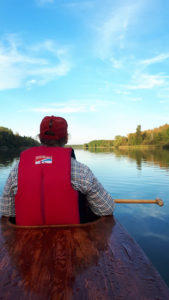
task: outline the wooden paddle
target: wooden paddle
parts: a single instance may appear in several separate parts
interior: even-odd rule
[[[158,198],[154,199],[156,200],[150,200],[134,199],[114,199],[114,202],[117,203],[130,203],[135,204],[137,203],[148,204],[146,203],[151,204],[158,204],[159,206],[163,206],[164,204],[162,199]]]

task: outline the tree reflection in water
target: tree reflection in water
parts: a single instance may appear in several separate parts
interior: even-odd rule
[[[169,169],[169,152],[168,150],[164,150],[160,148],[148,149],[150,148],[142,148],[138,149],[128,148],[118,149],[120,148],[89,148],[87,151],[95,153],[101,153],[108,154],[112,153],[117,157],[127,157],[130,159],[135,160],[137,165],[137,169],[140,170],[142,169],[142,163],[146,162],[147,163],[151,165],[151,164],[159,166],[161,168]]]

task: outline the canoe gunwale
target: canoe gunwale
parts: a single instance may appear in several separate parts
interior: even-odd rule
[[[25,226],[18,225],[11,223],[8,217],[2,217],[4,218],[8,219],[7,220],[6,224],[11,227],[15,228],[26,229],[31,228],[29,229],[48,228],[56,228],[60,229],[73,228],[81,228],[86,227],[97,224],[104,221],[107,218],[112,218],[113,216],[114,215],[110,215],[106,216],[102,216],[100,217],[96,220],[90,222],[78,224],[61,224],[43,225],[31,226],[23,225]]]

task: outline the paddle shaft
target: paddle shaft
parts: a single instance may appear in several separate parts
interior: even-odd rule
[[[163,206],[164,204],[162,199],[158,198],[154,199],[156,200],[148,200],[144,199],[146,200],[138,199],[114,199],[114,202],[117,203],[130,203],[135,204],[140,203],[145,204],[149,203],[147,204],[158,204],[159,206]]]

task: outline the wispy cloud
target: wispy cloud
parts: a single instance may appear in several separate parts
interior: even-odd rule
[[[169,103],[169,99],[163,99],[165,100],[160,100],[159,103],[162,104],[168,104]]]
[[[73,113],[86,112],[86,111],[83,106],[76,107],[72,107],[66,106],[67,107],[57,108],[58,107],[54,108],[44,107],[45,108],[37,107],[39,108],[34,108],[31,110],[32,112],[43,113],[61,113],[65,114],[69,113]]]
[[[24,87],[31,88],[32,85],[42,85],[52,80],[56,80],[59,76],[65,76],[70,70],[72,66],[70,61],[67,56],[67,48],[59,46],[53,41],[45,41],[41,44],[35,45],[29,47],[24,45],[22,41],[18,39],[15,35],[9,35],[6,39],[0,42],[0,90]]]
[[[169,59],[169,53],[162,53],[154,57],[147,59],[141,61],[140,63],[146,66],[157,63],[159,63],[167,59]]]
[[[139,102],[143,100],[141,97],[130,97],[132,98],[128,98],[126,99],[132,102]]]
[[[133,79],[132,78],[133,84],[125,85],[124,87],[129,90],[146,89],[152,89],[157,87],[161,87],[165,85],[166,83],[166,78],[168,78],[168,76],[160,75],[161,74],[157,75],[141,74],[136,74],[138,75],[135,75]]]
[[[160,99],[159,103],[168,103],[169,101],[169,87],[165,87],[167,88],[164,88],[157,93],[158,100],[159,99]]]
[[[110,60],[111,64],[112,62],[112,67],[116,69],[121,69],[123,66],[122,58],[120,61],[120,59],[116,59],[113,57],[111,57]]]
[[[103,59],[111,57],[113,52],[116,48],[121,49],[125,48],[126,39],[126,35],[128,31],[130,26],[137,20],[137,17],[141,10],[141,7],[144,1],[138,1],[134,3],[130,1],[123,2],[123,6],[120,0],[116,6],[113,2],[106,1],[107,5],[105,4],[104,8],[97,18],[93,22],[92,30],[93,29],[96,36],[95,45],[96,43],[95,51],[99,57]]]
[[[120,90],[115,90],[115,93],[121,95],[129,95],[131,93],[129,91],[118,89]]]
[[[78,113],[82,113],[97,112],[108,104],[107,102],[99,100],[95,100],[95,101],[87,99],[88,100],[78,101],[69,101],[62,103],[61,101],[60,103],[58,102],[48,103],[47,105],[43,104],[43,106],[37,107],[30,108],[29,111],[37,113],[52,114],[58,114],[62,113],[65,114]]]

